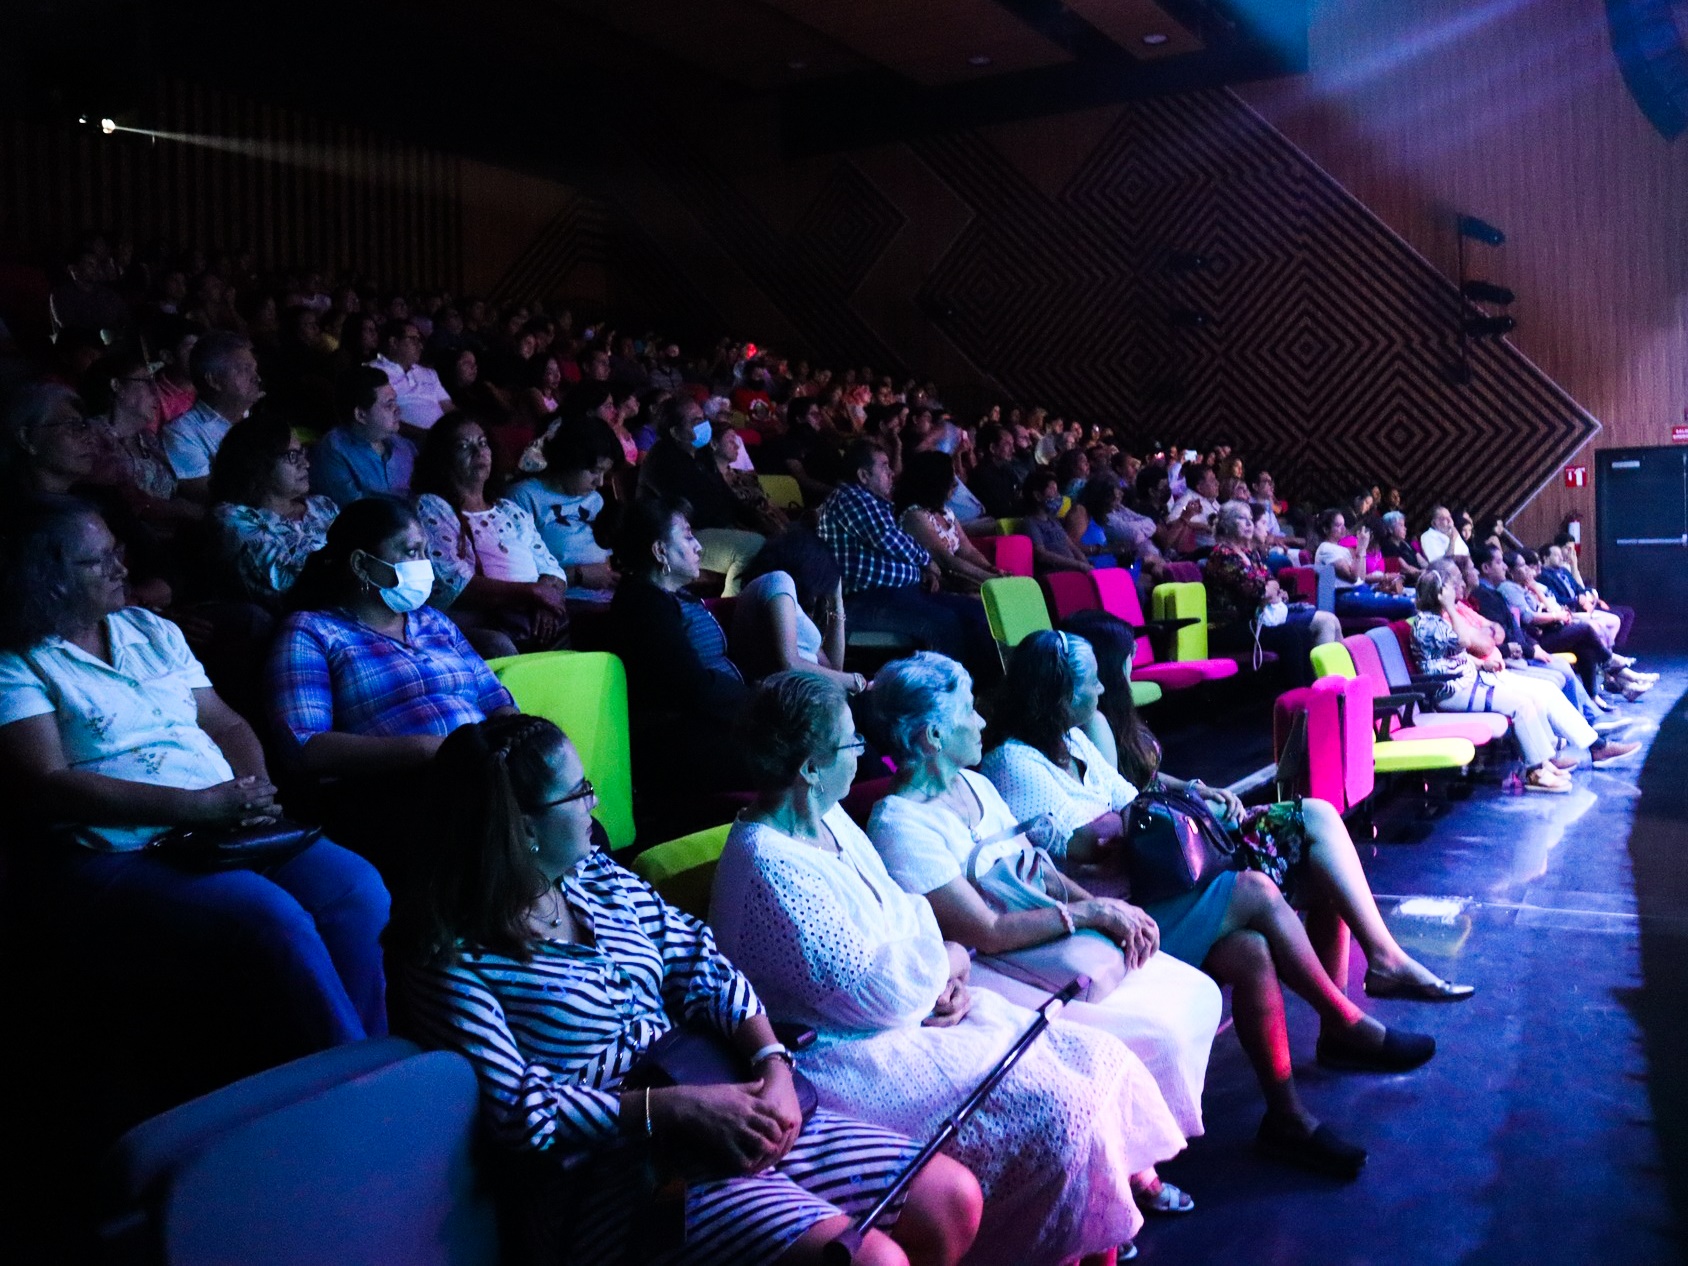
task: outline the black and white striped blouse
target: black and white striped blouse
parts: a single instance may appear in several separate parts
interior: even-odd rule
[[[464,944],[454,965],[410,968],[407,978],[413,1019],[422,1039],[463,1054],[475,1067],[485,1112],[496,1134],[516,1148],[578,1154],[619,1138],[617,1088],[641,1052],[678,1022],[731,1035],[743,1021],[764,1011],[750,984],[720,953],[710,930],[698,920],[666,904],[648,885],[597,851],[565,878],[560,889],[578,925],[591,931],[595,944],[537,942],[527,963]]]

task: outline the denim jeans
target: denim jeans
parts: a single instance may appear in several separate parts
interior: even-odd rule
[[[1375,590],[1368,583],[1337,589],[1335,599],[1335,613],[1341,618],[1354,618],[1375,617],[1390,620],[1408,620],[1415,614],[1414,598],[1404,595],[1392,595]]]
[[[203,964],[238,965],[254,993],[270,990],[275,1001],[265,1008],[279,1013],[300,1054],[387,1033],[385,978],[379,937],[387,921],[390,896],[374,868],[361,857],[321,839],[302,853],[265,875],[248,869],[196,873],[140,852],[104,853],[78,847],[67,847],[57,875],[80,920],[97,929],[98,940],[129,957],[146,956],[159,970],[195,975]]]

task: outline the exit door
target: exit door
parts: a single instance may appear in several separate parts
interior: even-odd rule
[[[1606,449],[1598,452],[1597,509],[1597,540],[1600,591],[1607,599],[1636,607],[1639,627],[1688,626],[1688,447]]]

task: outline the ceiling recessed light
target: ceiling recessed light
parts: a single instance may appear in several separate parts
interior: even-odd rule
[[[968,57],[968,64],[975,67],[983,67],[992,64],[992,57],[982,54],[975,54]]]
[[[1141,42],[1146,45],[1151,46],[1158,46],[1167,43],[1169,37],[1163,33],[1151,33],[1143,36]]]
[[[793,59],[788,62],[788,68],[793,71],[802,71],[808,68],[808,61],[801,59]]]

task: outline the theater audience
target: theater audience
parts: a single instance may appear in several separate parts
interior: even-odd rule
[[[638,489],[641,495],[686,501],[691,508],[688,517],[703,551],[701,569],[724,576],[724,595],[737,594],[744,568],[762,546],[766,538],[754,528],[754,518],[736,498],[720,472],[709,448],[713,425],[696,402],[687,396],[665,401],[656,411],[657,440],[639,465]]]
[[[13,857],[30,868],[34,902],[75,912],[77,934],[127,959],[142,958],[167,975],[208,970],[207,954],[239,960],[246,980],[284,1020],[291,1055],[385,1033],[384,978],[377,937],[387,918],[387,894],[369,865],[323,838],[272,868],[192,871],[145,848],[174,827],[213,831],[272,823],[278,811],[262,749],[250,727],[218,697],[176,625],[127,604],[126,573],[116,541],[92,507],[74,499],[53,496],[10,507],[0,563],[0,761],[17,793],[13,809],[45,834]]]
[[[943,452],[933,450],[911,453],[896,484],[894,503],[900,512],[898,522],[903,531],[927,551],[939,571],[943,588],[956,593],[975,593],[985,580],[1003,575],[969,540],[947,503],[956,482],[953,456]]]
[[[739,431],[723,422],[714,429],[707,452],[718,473],[738,503],[740,518],[756,533],[765,537],[777,534],[789,524],[789,518],[785,510],[775,505],[762,487],[748,456]]]
[[[391,944],[405,962],[405,993],[418,1030],[431,1044],[460,1052],[476,1070],[483,1121],[499,1146],[550,1160],[549,1203],[536,1211],[555,1261],[655,1261],[688,1261],[792,1266],[820,1262],[822,1249],[881,1197],[917,1149],[907,1137],[821,1109],[805,1121],[794,1089],[791,1053],[779,1042],[753,987],[718,950],[709,928],[672,907],[592,845],[590,814],[597,800],[572,743],[549,721],[517,716],[462,728],[440,752],[437,778],[455,792],[426,852],[423,872],[395,922]],[[855,1260],[887,1266],[904,1261],[953,1266],[970,1245],[978,1222],[979,1187],[962,1166],[942,1156],[924,1170],[881,1231],[871,1232]],[[677,1027],[713,1035],[736,1052],[748,1071],[739,1084],[636,1088],[629,1075],[650,1046]],[[654,1185],[677,1175],[686,1179],[683,1223],[666,1236],[650,1202]]]
[[[1123,982],[1098,1002],[1074,1001],[1062,1011],[1066,1019],[1098,1028],[1120,1039],[1145,1063],[1186,1139],[1202,1134],[1201,1094],[1210,1049],[1220,1019],[1221,996],[1210,977],[1170,956],[1156,952],[1159,934],[1148,915],[1120,900],[1094,897],[1069,876],[1047,876],[1060,903],[1033,910],[1003,909],[970,873],[982,840],[1004,843],[1019,835],[1014,819],[991,782],[969,768],[979,762],[984,721],[975,709],[970,680],[961,665],[936,654],[923,653],[887,665],[875,675],[871,699],[874,722],[898,768],[892,792],[874,806],[866,831],[894,879],[906,891],[927,897],[944,938],[987,956],[1062,940],[1078,929],[1092,930],[1122,946],[1128,971]],[[973,966],[969,981],[1023,1006],[1037,1006],[1045,995],[980,959]],[[1187,1195],[1150,1172],[1133,1176],[1133,1187],[1146,1210],[1181,1213],[1194,1208]]]
[[[1013,464],[1015,444],[1013,433],[995,422],[989,422],[979,428],[974,446],[982,457],[968,480],[968,486],[984,505],[986,513],[995,518],[1010,518],[1019,516],[1022,502],[1020,491],[1021,476]]]
[[[867,687],[863,675],[843,671],[846,635],[841,575],[835,560],[809,529],[796,525],[770,540],[747,570],[745,583],[734,603],[730,642],[732,661],[753,681],[783,670],[805,670],[837,681],[848,693],[857,694]]]
[[[1572,667],[1548,654],[1520,622],[1517,613],[1498,588],[1509,577],[1500,548],[1489,542],[1480,542],[1471,553],[1453,560],[1460,579],[1461,598],[1454,609],[1499,648],[1507,671],[1542,679],[1560,689],[1589,723],[1598,724],[1604,714],[1614,711],[1614,706],[1598,696],[1590,696]]]
[[[968,953],[943,937],[927,900],[900,889],[867,839],[838,803],[852,784],[862,744],[843,691],[836,684],[808,673],[782,673],[760,684],[736,734],[755,775],[758,800],[734,824],[714,878],[710,921],[724,953],[744,971],[776,1020],[811,1025],[821,1037],[800,1059],[824,1106],[919,1137],[929,1136],[1030,1022],[1030,1013],[985,989],[970,989]],[[984,1193],[984,1214],[972,1262],[1057,1262],[1108,1249],[1132,1237],[1141,1225],[1129,1178],[1182,1150],[1185,1141],[1147,1070],[1124,1044],[1094,1028],[1056,1019],[945,1149],[977,1176]]]
[[[1057,478],[1053,471],[1040,467],[1030,473],[1022,483],[1021,530],[1032,541],[1034,570],[1040,577],[1056,571],[1090,572],[1095,568],[1080,546],[1069,536],[1060,516],[1065,499],[1060,492]]]
[[[621,449],[608,424],[590,415],[561,423],[544,444],[545,470],[511,487],[508,498],[531,516],[548,550],[561,566],[574,596],[607,595],[618,579],[610,561],[610,550],[597,541],[596,526],[606,510],[601,488],[621,457]]]
[[[312,553],[321,549],[338,508],[330,498],[309,494],[309,456],[284,420],[271,413],[237,423],[224,439],[213,464],[210,488],[211,509],[208,524],[211,564],[218,577],[214,588],[223,596],[243,598],[275,610]]]
[[[1249,655],[1257,645],[1278,655],[1296,684],[1309,684],[1312,678],[1309,656],[1313,647],[1338,640],[1341,635],[1339,620],[1332,612],[1318,611],[1306,603],[1291,604],[1252,544],[1255,524],[1253,507],[1232,501],[1223,506],[1215,522],[1215,546],[1202,571],[1207,594],[1210,650],[1217,654]]]
[[[1371,534],[1363,524],[1355,528],[1352,547],[1341,543],[1347,532],[1346,516],[1340,509],[1326,509],[1315,518],[1315,534],[1319,540],[1313,559],[1315,565],[1330,565],[1335,573],[1335,613],[1342,618],[1409,619],[1413,611],[1413,599],[1388,590],[1394,583],[1379,570],[1368,571],[1366,563],[1371,547]]]
[[[311,491],[329,497],[342,508],[363,497],[381,496],[408,499],[417,456],[416,446],[401,433],[396,394],[386,375],[372,366],[357,366],[342,372],[335,386],[335,413],[337,422],[311,450]]]
[[[1211,548],[1214,543],[1213,528],[1219,509],[1219,489],[1217,477],[1211,468],[1204,466],[1184,465],[1181,474],[1186,489],[1173,498],[1166,508],[1163,521],[1187,541],[1183,548],[1175,547],[1181,553],[1192,553]]]
[[[211,465],[221,441],[235,422],[245,418],[264,393],[252,344],[245,336],[214,328],[195,343],[190,359],[190,369],[197,395],[194,406],[164,426],[161,436],[182,496],[202,503],[208,499]]]
[[[179,485],[159,435],[162,418],[157,382],[147,361],[135,352],[118,352],[96,364],[89,375],[84,395],[93,415],[89,420],[95,458],[88,482],[113,489],[140,520],[162,535],[174,535],[184,524],[196,522],[204,517],[204,506],[177,495]]]
[[[1259,1142],[1290,1162],[1352,1178],[1364,1163],[1365,1152],[1320,1124],[1303,1105],[1291,1076],[1280,981],[1302,996],[1320,1016],[1319,1061],[1331,1067],[1398,1073],[1426,1063],[1436,1052],[1433,1038],[1389,1029],[1362,1013],[1332,980],[1273,875],[1259,869],[1225,870],[1191,892],[1160,899],[1143,908],[1159,928],[1161,949],[1233,986],[1238,1033],[1268,1102]],[[1138,792],[1089,736],[1103,692],[1093,649],[1083,637],[1042,631],[1023,640],[1012,655],[982,769],[1018,821],[1051,814],[1054,857],[1066,868],[1121,860],[1126,811]],[[1299,813],[1282,805],[1237,824],[1257,856],[1301,860],[1308,850],[1309,818],[1326,818],[1323,835],[1334,843],[1325,866],[1306,857],[1326,899],[1337,901],[1345,922],[1373,933],[1383,927],[1339,817],[1328,806]],[[1404,956],[1388,963],[1385,947],[1394,945],[1382,928],[1376,963],[1378,989],[1435,987],[1441,983]],[[1228,792],[1212,792],[1198,784],[1175,787],[1208,800],[1232,818],[1240,807]]]
[[[482,427],[467,415],[453,412],[432,425],[421,449],[413,482],[415,509],[428,540],[428,554],[437,575],[433,603],[448,612],[478,651],[490,658],[566,646],[569,632],[563,567],[549,552],[527,510],[493,490],[491,450]]]
[[[1469,554],[1469,546],[1457,529],[1454,517],[1446,506],[1438,505],[1432,508],[1429,526],[1419,539],[1421,551],[1428,562],[1435,562],[1450,552],[1457,556]]]
[[[401,427],[412,439],[420,440],[446,412],[456,407],[435,370],[419,363],[424,342],[415,323],[402,318],[388,321],[382,329],[382,352],[369,363],[386,375],[394,390]]]
[[[1570,611],[1560,606],[1550,593],[1538,583],[1530,555],[1514,550],[1503,555],[1509,577],[1499,585],[1501,594],[1538,641],[1549,652],[1568,652],[1576,655],[1576,667],[1585,689],[1592,695],[1603,685],[1632,702],[1652,686],[1653,681],[1614,663],[1610,639],[1615,634],[1619,621],[1606,613],[1597,613],[1611,622],[1601,629],[1588,613]]]
[[[1384,511],[1380,519],[1383,532],[1379,546],[1383,558],[1398,560],[1401,572],[1408,583],[1415,583],[1419,573],[1429,562],[1419,544],[1408,536],[1405,514],[1399,508]]]
[[[892,500],[893,478],[889,457],[876,441],[854,440],[843,458],[844,478],[818,511],[817,534],[838,562],[843,578],[846,609],[851,628],[903,636],[962,661],[980,680],[994,680],[997,657],[980,601],[974,596],[939,592],[941,576],[929,553],[897,524]]]

